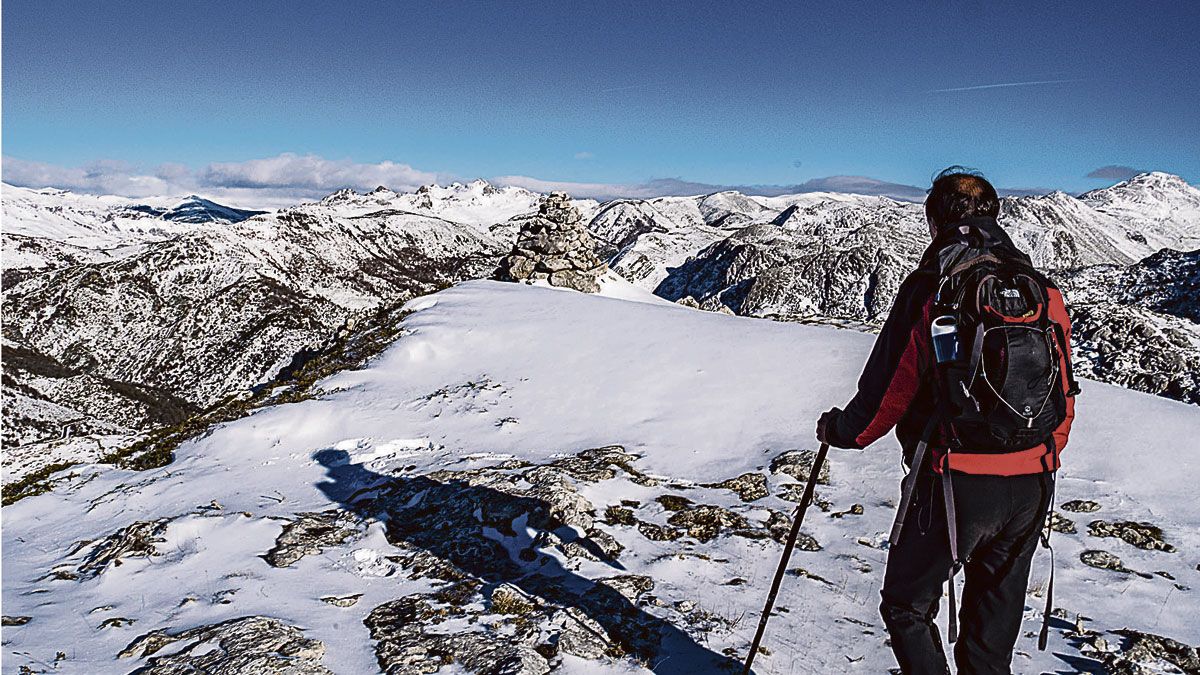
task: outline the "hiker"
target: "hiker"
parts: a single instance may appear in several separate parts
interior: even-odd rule
[[[950,581],[949,641],[956,642],[956,621],[962,621],[953,656],[960,674],[1008,673],[1023,614],[1032,558],[1053,500],[1054,479],[1073,419],[1075,387],[1069,356],[1070,325],[1061,293],[1032,264],[997,223],[999,200],[994,187],[977,172],[953,166],[935,177],[924,205],[932,241],[914,272],[903,282],[849,404],[824,413],[817,424],[818,440],[840,448],[865,448],[895,427],[908,469],[887,562],[880,610],[902,673],[939,675],[950,672],[935,619],[946,582]],[[961,569],[965,575],[961,614],[955,617],[955,574]]]

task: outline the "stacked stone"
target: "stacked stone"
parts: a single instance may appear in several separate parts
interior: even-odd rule
[[[530,283],[545,280],[552,285],[592,293],[599,292],[598,278],[608,270],[607,265],[596,256],[592,237],[583,224],[579,211],[572,205],[568,196],[561,192],[553,192],[541,202],[537,215],[523,219],[516,244],[510,254],[502,260],[496,274],[497,279]]]

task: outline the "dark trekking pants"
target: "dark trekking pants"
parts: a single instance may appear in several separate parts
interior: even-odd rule
[[[1006,477],[954,473],[953,477],[959,552],[966,565],[955,581],[964,584],[960,605],[960,634],[954,648],[959,675],[1009,674],[1013,649],[1019,634],[1032,558],[1051,499],[1052,474]],[[935,621],[952,561],[940,477],[930,475],[919,480],[898,544],[889,551],[882,597],[881,611],[897,661],[905,675],[942,675],[949,672],[940,634]]]

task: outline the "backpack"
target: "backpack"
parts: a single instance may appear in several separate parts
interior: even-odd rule
[[[940,419],[943,438],[952,452],[958,450],[982,454],[1001,454],[1053,443],[1053,433],[1067,416],[1066,397],[1073,395],[1075,387],[1069,359],[1061,356],[1070,352],[1063,327],[1049,317],[1049,282],[1022,253],[978,228],[965,226],[938,254],[939,280],[933,306],[931,331],[937,363],[937,381],[934,386],[935,417]],[[1061,370],[1064,362],[1068,368],[1066,388]]]

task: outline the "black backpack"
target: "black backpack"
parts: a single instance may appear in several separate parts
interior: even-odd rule
[[[1069,348],[1063,327],[1049,317],[1049,281],[1033,267],[1027,256],[978,227],[964,227],[938,253],[939,281],[933,307],[933,340],[938,359],[935,397],[943,435],[952,449],[991,455],[1019,451],[1053,441],[1053,432],[1067,416],[1066,397],[1074,394],[1075,385],[1068,360],[1061,357]],[[1069,387],[1063,388],[1062,363],[1067,363]]]

